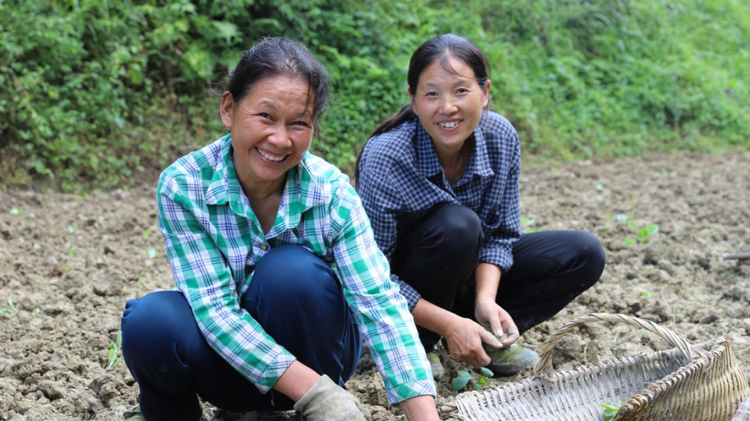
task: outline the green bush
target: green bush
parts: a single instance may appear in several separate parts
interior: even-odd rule
[[[295,38],[308,45],[330,70],[336,101],[323,119],[321,137],[314,142],[314,151],[346,170],[351,170],[358,150],[375,124],[407,102],[405,77],[410,53],[427,38],[448,31],[469,37],[487,53],[493,66],[492,107],[509,117],[521,134],[525,153],[551,158],[578,158],[627,155],[682,149],[707,151],[737,147],[750,148],[750,74],[746,70],[750,52],[750,7],[742,0],[537,0],[521,1],[443,0],[402,2],[397,0],[231,0],[56,1],[52,0],[0,1],[0,169],[4,185],[29,185],[39,180],[69,191],[94,186],[108,188],[126,185],[164,167],[175,158],[224,134],[217,115],[218,100],[209,95],[210,85],[220,82],[244,49],[266,34]]]

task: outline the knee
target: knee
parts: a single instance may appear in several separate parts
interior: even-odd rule
[[[148,360],[169,352],[177,347],[184,351],[186,355],[200,355],[205,342],[196,324],[188,302],[179,291],[159,291],[145,296],[139,299],[128,301],[121,320],[123,354],[127,360],[133,361]]]
[[[587,281],[589,287],[597,282],[603,271],[606,262],[606,258],[604,250],[598,238],[594,235],[588,232],[576,232],[572,244],[574,244],[577,255],[577,260],[582,270],[582,279]]]
[[[253,281],[262,293],[263,299],[279,303],[286,302],[303,305],[316,302],[331,294],[341,290],[333,272],[322,259],[300,246],[285,245],[270,250],[260,261],[253,275]]]
[[[441,248],[447,252],[460,256],[466,253],[473,253],[477,251],[483,236],[481,221],[474,211],[464,206],[453,204],[444,205],[437,209],[428,217],[432,220],[434,228],[431,236],[434,240],[439,242]]]

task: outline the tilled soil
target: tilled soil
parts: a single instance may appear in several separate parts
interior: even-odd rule
[[[593,312],[622,313],[656,321],[694,344],[724,336],[729,338],[746,375],[750,372],[750,260],[723,260],[724,253],[750,250],[750,154],[737,152],[715,156],[685,155],[611,160],[558,165],[525,165],[521,182],[522,213],[526,231],[561,229],[587,230],[598,235],[607,252],[607,265],[600,282],[550,320],[524,334],[519,343],[537,349],[551,332],[577,316]],[[27,191],[0,192],[0,420],[119,420],[123,412],[136,404],[138,389],[123,363],[107,369],[110,343],[116,340],[125,301],[156,290],[172,288],[173,282],[157,223],[153,183],[146,188],[84,195],[44,194]],[[582,364],[669,348],[666,341],[628,326],[594,324],[565,336],[555,349],[555,369],[570,369]],[[397,407],[388,408],[382,383],[371,359],[365,356],[355,377],[346,384],[369,407],[376,421],[404,419]],[[228,414],[205,404],[205,420],[266,420],[268,414]],[[439,405],[450,403],[456,397],[448,378],[439,383]],[[449,376],[466,367],[451,361],[442,350]],[[490,380],[494,384],[518,380],[531,374],[529,370],[512,378]],[[287,419],[291,414],[273,414],[274,419]]]

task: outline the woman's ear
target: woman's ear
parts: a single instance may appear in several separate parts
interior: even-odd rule
[[[232,123],[232,112],[235,105],[234,100],[232,95],[229,91],[225,91],[222,95],[220,106],[220,110],[221,120],[224,126],[231,129]]]
[[[408,85],[406,88],[406,89],[408,96],[409,94],[410,102],[414,103],[413,102],[414,100],[414,96],[409,87]]]
[[[483,108],[487,108],[489,101],[489,94],[491,82],[488,78],[484,89],[483,96]]]

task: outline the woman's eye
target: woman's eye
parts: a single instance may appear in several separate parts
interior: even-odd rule
[[[459,88],[456,90],[456,94],[461,94],[469,92],[470,91],[466,88]]]
[[[437,97],[437,93],[435,92],[428,92],[424,94],[424,96],[429,97]]]
[[[310,127],[310,124],[304,121],[296,121],[292,123],[292,125],[306,127]]]
[[[259,113],[258,116],[263,118],[266,119],[271,119],[271,118],[270,114],[266,113]]]

